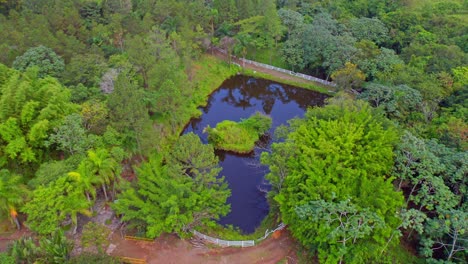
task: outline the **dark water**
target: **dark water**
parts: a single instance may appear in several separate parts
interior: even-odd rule
[[[273,82],[271,81],[243,76],[237,76],[225,81],[218,90],[213,93],[209,99],[208,105],[202,109],[203,115],[199,118],[191,120],[184,133],[193,132],[199,135],[203,142],[207,144],[207,134],[201,133],[208,124],[212,127],[224,120],[238,121],[242,118],[247,118],[258,111],[271,116],[273,123],[270,133],[272,136],[276,127],[295,117],[301,117],[309,106],[322,105],[326,96],[319,93]],[[219,221],[222,225],[232,225],[239,228],[245,233],[252,233],[268,213],[269,207],[265,197],[265,193],[261,191],[270,188],[263,177],[268,171],[266,167],[260,165],[259,157],[263,147],[268,147],[271,143],[271,137],[266,136],[261,142],[262,148],[258,147],[251,155],[239,155],[223,151],[217,151],[222,168],[221,175],[225,176],[233,195],[227,200],[231,205],[231,212]]]

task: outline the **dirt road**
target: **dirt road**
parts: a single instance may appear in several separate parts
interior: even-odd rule
[[[280,263],[296,263],[296,259],[294,247],[294,243],[288,233],[284,232],[279,237],[275,238],[271,237],[257,246],[246,248],[221,248],[215,247],[209,244],[203,245],[198,241],[188,240],[182,240],[173,235],[164,235],[152,242],[130,240],[126,240],[117,235],[113,236],[112,243],[116,248],[110,254],[114,256],[135,258],[136,259],[143,259],[150,264],[186,264],[214,264],[223,263],[228,264],[232,263],[237,264],[274,264],[283,261]]]

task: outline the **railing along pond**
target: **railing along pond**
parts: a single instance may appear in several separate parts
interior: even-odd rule
[[[284,229],[285,225],[286,224],[282,223],[275,229],[270,231],[268,230],[267,229],[264,236],[258,239],[254,240],[234,241],[228,240],[224,240],[206,235],[194,230],[192,231],[195,236],[199,238],[203,239],[213,244],[215,244],[224,247],[228,247],[232,246],[237,247],[248,247],[255,246],[255,244],[265,239],[271,234],[279,230],[280,230]]]
[[[336,87],[336,84],[332,82],[328,81],[312,76],[306,75],[301,73],[297,73],[292,71],[276,67],[271,65],[265,64],[242,58],[239,58],[233,55],[231,55],[231,57],[240,61],[244,63],[255,65],[255,66],[271,70],[273,70],[284,73],[304,79],[311,81],[320,83],[327,86]],[[218,48],[213,48],[216,50],[222,53],[227,55],[227,53],[225,50]]]

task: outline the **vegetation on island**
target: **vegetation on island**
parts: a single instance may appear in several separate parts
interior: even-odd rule
[[[225,120],[217,124],[216,127],[212,128],[208,125],[204,130],[204,132],[208,133],[208,141],[217,149],[243,154],[249,153],[253,151],[255,147],[255,143],[271,128],[272,122],[272,118],[258,112],[248,118],[242,119],[238,122],[236,122],[229,120]]]
[[[275,133],[282,140],[260,157],[270,170],[266,177],[273,187],[268,196],[271,213],[289,225],[292,235],[305,250],[305,263],[315,258],[325,263],[465,263],[468,256],[467,171],[467,116],[468,66],[467,2],[462,0],[384,0],[380,1],[314,0],[119,0],[0,0],[0,221],[11,229],[28,227],[33,237],[19,239],[0,255],[0,263],[119,263],[104,254],[105,238],[98,237],[102,227],[88,226],[82,232],[83,219],[92,221],[103,203],[117,212],[124,226],[152,239],[168,231],[184,237],[189,229],[216,230],[215,221],[230,211],[225,199],[231,194],[223,178],[218,176],[220,169],[212,145],[203,145],[194,134],[179,136],[190,118],[200,116],[199,106],[207,105],[207,97],[227,78],[239,72],[240,68],[214,57],[214,48],[224,49],[229,55],[255,60],[333,81],[337,92],[324,108],[311,108],[303,118],[293,120]],[[239,133],[240,123],[224,122],[214,140],[224,140],[233,132],[243,140],[259,132]],[[76,231],[84,235],[83,244],[99,252],[71,256],[72,246],[68,238]],[[246,74],[277,79],[271,72],[262,73],[246,69]],[[308,88],[317,89],[316,84],[305,84]]]

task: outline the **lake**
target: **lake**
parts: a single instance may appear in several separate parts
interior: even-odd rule
[[[231,204],[231,212],[226,216],[220,219],[219,224],[236,226],[245,233],[252,233],[268,213],[269,207],[264,192],[269,189],[268,183],[264,179],[264,175],[268,172],[268,168],[260,164],[259,159],[261,152],[266,150],[274,140],[273,137],[274,131],[278,126],[287,124],[287,121],[295,117],[302,117],[308,107],[317,106],[322,106],[327,96],[317,92],[282,84],[267,80],[238,75],[227,80],[210,96],[206,107],[201,108],[203,113],[200,118],[193,118],[182,133],[193,132],[200,136],[202,142],[208,143],[207,134],[202,131],[208,125],[215,127],[218,122],[225,120],[240,121],[240,119],[249,117],[257,111],[271,116],[273,123],[268,135],[262,138],[254,152],[248,155],[243,155],[222,151],[216,151],[222,168],[221,175],[225,176],[232,193],[227,202]]]

